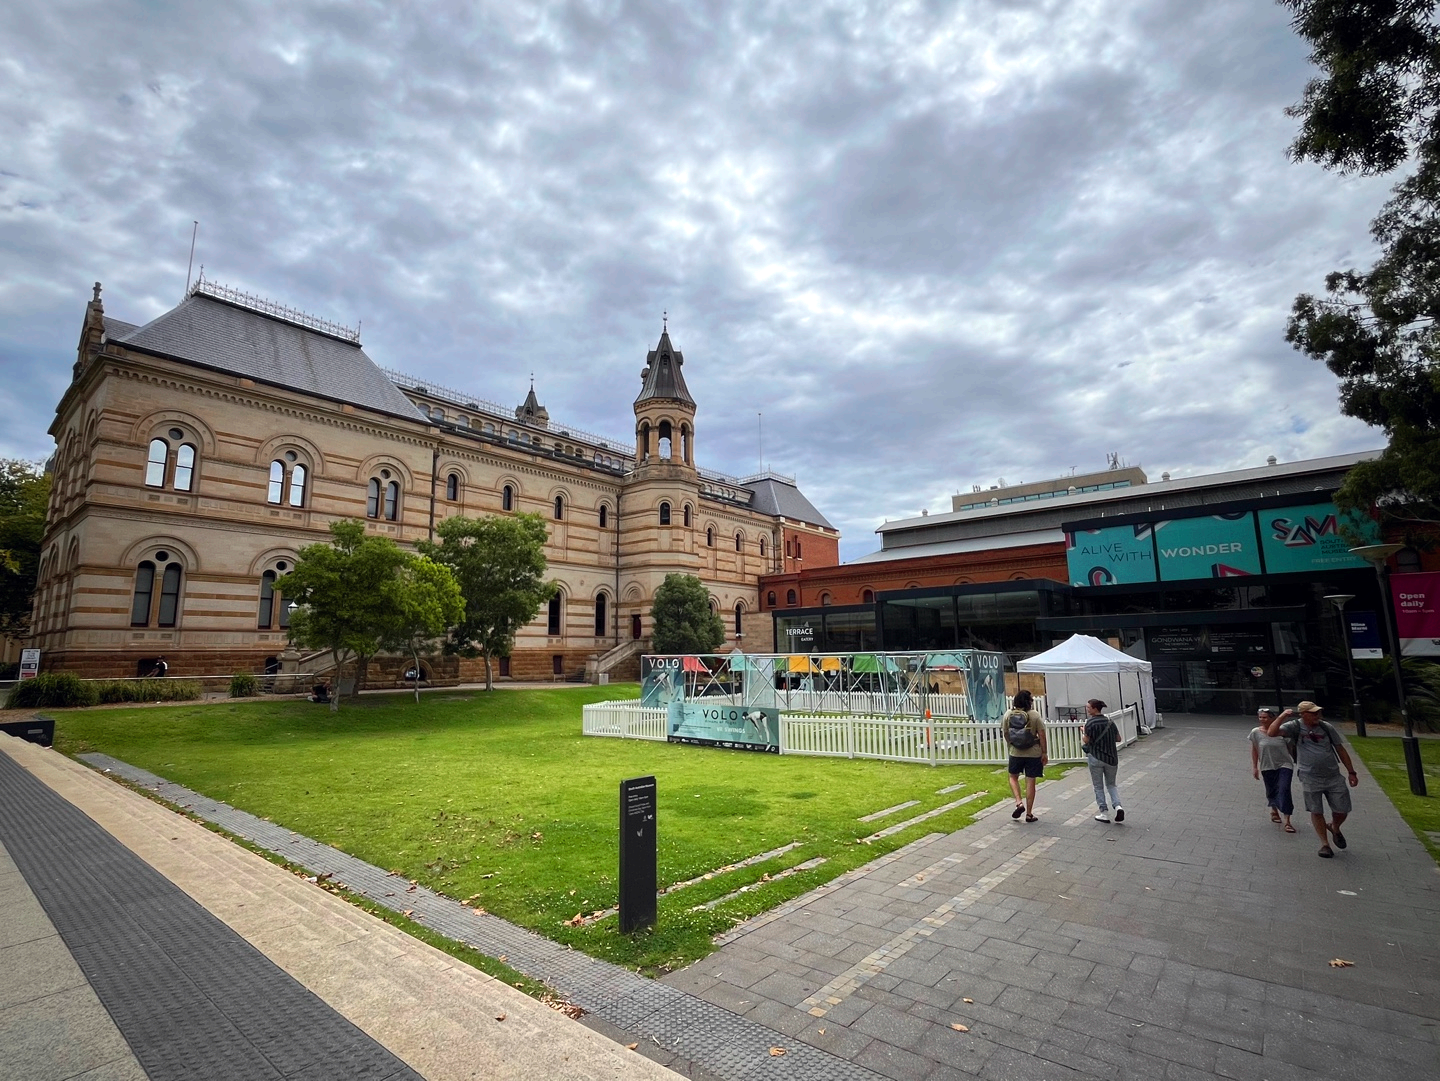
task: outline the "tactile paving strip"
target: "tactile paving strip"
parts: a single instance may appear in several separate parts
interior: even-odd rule
[[[794,1081],[884,1081],[879,1074],[740,1016],[697,997],[558,944],[487,913],[483,915],[452,900],[330,847],[106,755],[85,753],[80,759],[156,793],[168,802],[318,874],[329,873],[350,890],[492,957],[503,957],[511,967],[550,986],[592,1014],[642,1040],[652,1040],[664,1050],[681,1054],[712,1075],[731,1081],[773,1077]],[[771,1047],[785,1047],[784,1056],[770,1055]]]
[[[81,812],[5,755],[0,755],[0,833],[6,848],[151,1081],[203,1078],[244,1080],[329,1078],[421,1081],[416,1072],[302,986]]]

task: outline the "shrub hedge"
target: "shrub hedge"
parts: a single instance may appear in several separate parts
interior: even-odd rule
[[[13,688],[6,704],[7,708],[66,707],[91,706],[102,703],[185,701],[201,698],[202,686],[198,681],[165,678],[132,680],[83,680],[72,673],[46,673],[20,683]]]
[[[254,674],[243,672],[237,672],[232,675],[229,693],[231,698],[245,698],[257,695],[259,687],[258,680]]]

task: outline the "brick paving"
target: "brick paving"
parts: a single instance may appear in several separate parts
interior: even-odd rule
[[[1183,717],[1123,754],[1119,782],[1127,816],[1125,824],[1097,823],[1088,772],[1080,768],[1040,786],[1036,824],[1013,821],[1004,801],[965,831],[930,837],[733,931],[717,953],[663,981],[900,1081],[910,1079],[1233,1078],[1239,1081],[1440,1076],[1440,878],[1436,865],[1365,772],[1345,832],[1351,846],[1332,860],[1317,859],[1318,841],[1301,814],[1293,836],[1269,822],[1260,785],[1248,772],[1247,719]]]

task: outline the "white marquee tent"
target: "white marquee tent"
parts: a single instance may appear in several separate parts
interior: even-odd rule
[[[1085,703],[1092,697],[1106,702],[1108,713],[1130,706],[1138,706],[1139,723],[1150,728],[1158,727],[1158,716],[1155,709],[1151,663],[1131,656],[1092,636],[1077,634],[1047,651],[1019,662],[1016,666],[1019,672],[1043,674],[1046,678],[1046,700],[1051,707],[1075,707],[1083,717]]]

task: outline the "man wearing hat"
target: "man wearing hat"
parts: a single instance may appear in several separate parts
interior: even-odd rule
[[[1321,707],[1311,701],[1301,701],[1294,710],[1288,708],[1270,723],[1266,734],[1282,736],[1294,746],[1297,771],[1302,787],[1305,805],[1321,844],[1318,855],[1322,858],[1333,858],[1332,839],[1336,848],[1345,849],[1348,844],[1340,828],[1352,809],[1348,787],[1358,786],[1358,778],[1351,759],[1338,731],[1321,717]],[[1327,824],[1324,811],[1327,800],[1332,813],[1331,821]],[[1346,773],[1342,776],[1340,767],[1343,763]],[[1296,713],[1300,714],[1298,719],[1289,719]]]

